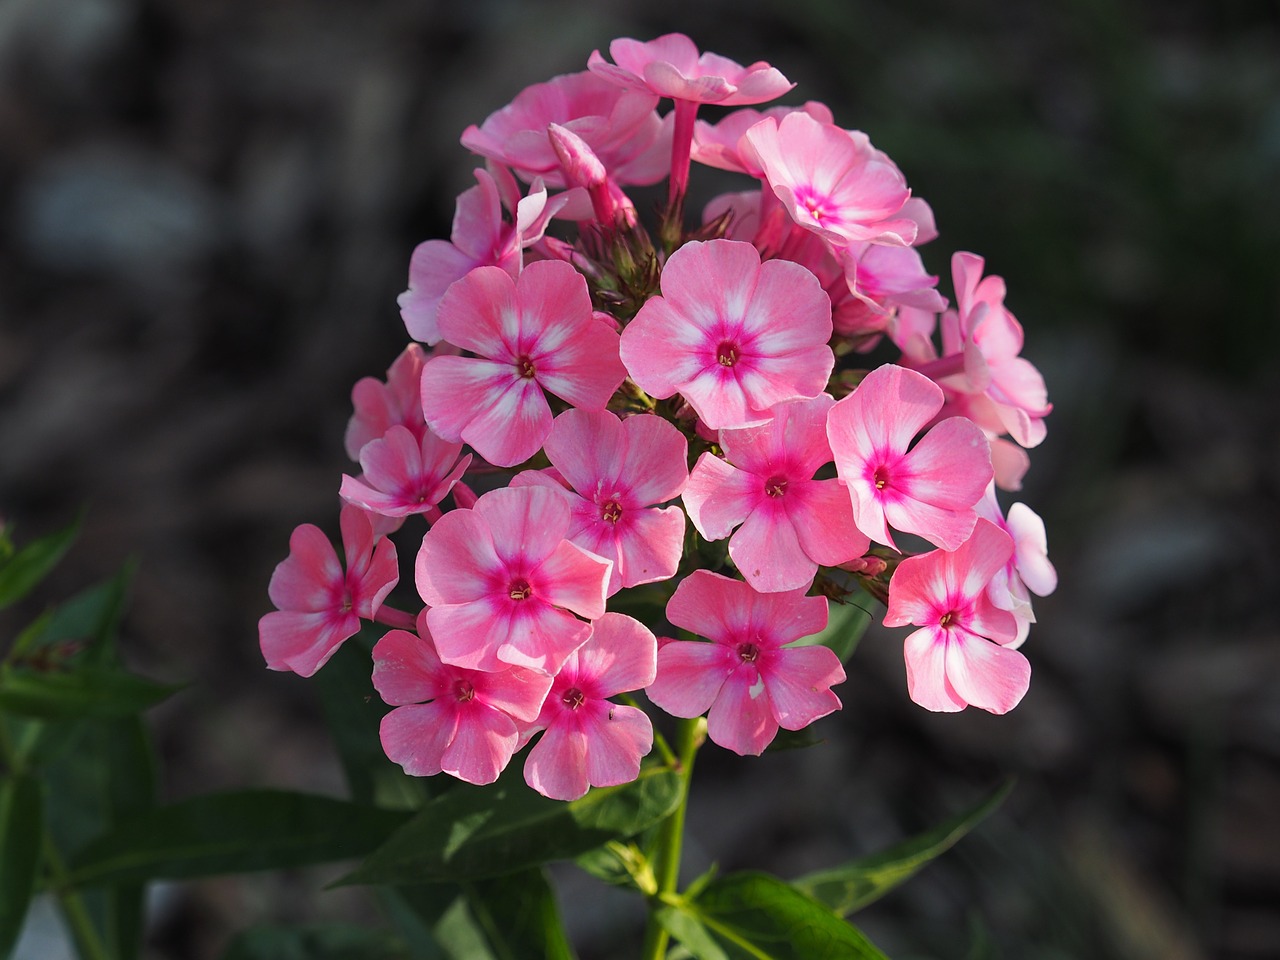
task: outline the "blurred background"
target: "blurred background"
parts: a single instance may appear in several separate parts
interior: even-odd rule
[[[406,341],[395,303],[415,243],[447,235],[454,201],[475,164],[456,139],[528,84],[576,69],[617,35],[648,39],[673,29],[742,64],[765,58],[799,84],[786,101],[825,100],[843,125],[864,129],[932,205],[942,235],[922,253],[948,295],[951,251],[974,250],[1008,283],[1008,304],[1026,328],[1026,355],[1044,371],[1055,410],[1019,497],[1045,518],[1060,580],[1025,648],[1035,670],[1030,695],[1010,716],[926,714],[906,699],[899,631],[871,631],[852,661],[841,714],[818,724],[824,746],[746,761],[707,749],[693,804],[694,866],[759,867],[789,876],[875,850],[964,807],[1012,773],[1020,782],[1000,813],[938,863],[858,918],[892,957],[1266,959],[1280,954],[1280,432],[1280,16],[1275,3],[1088,0],[1038,4],[810,0],[679,3],[339,0],[0,0],[0,511],[21,542],[64,526],[87,505],[81,539],[36,601],[49,604],[139,559],[124,652],[137,671],[192,686],[149,715],[161,744],[166,797],[261,784],[340,793],[342,775],[320,728],[313,684],[264,670],[255,635],[270,575],[296,523],[317,522],[333,533],[351,384],[384,371]],[[320,889],[333,874],[295,873],[158,888],[150,958],[216,958],[231,935],[255,923],[341,917],[378,922],[363,893]],[[587,958],[628,942],[633,918],[566,873],[564,907]]]

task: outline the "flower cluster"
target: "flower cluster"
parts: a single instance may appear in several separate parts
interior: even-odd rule
[[[782,729],[797,730],[841,707],[833,688],[846,674],[835,652],[811,639],[828,624],[828,605],[865,594],[887,603],[886,626],[916,626],[904,643],[908,694],[927,709],[1010,711],[1026,693],[1031,667],[1018,649],[1034,619],[1031,598],[1057,586],[1040,519],[1022,503],[1002,514],[995,489],[1017,490],[1050,410],[1042,377],[1021,354],[1023,330],[1004,304],[1004,286],[973,253],[952,257],[955,306],[949,306],[916,249],[937,235],[929,205],[911,194],[901,170],[861,132],[840,127],[822,103],[761,108],[794,86],[769,64],[740,65],[673,33],[647,43],[620,38],[581,71],[531,86],[461,138],[485,163],[457,203],[450,241],[429,240],[414,250],[400,308],[411,342],[382,380],[358,382],[346,448],[361,470],[340,483],[345,566],[315,526],[300,526],[269,587],[276,609],[260,622],[267,666],[311,676],[366,619],[390,626],[373,649],[373,685],[392,708],[381,725],[384,750],[408,772],[490,783],[529,741],[524,777],[540,793],[563,800],[635,778],[655,734],[635,695],[679,718],[707,714],[709,739],[740,754],[760,754]],[[694,163],[740,173],[746,189],[712,199],[699,219],[684,212]],[[419,613],[384,605],[400,574],[392,536],[412,549]],[[627,188],[669,181],[657,223],[645,228]],[[698,117],[702,106],[719,108],[716,123]]]

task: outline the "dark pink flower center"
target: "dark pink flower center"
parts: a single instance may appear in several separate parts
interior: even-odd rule
[[[576,710],[582,706],[586,698],[582,691],[576,687],[571,687],[562,694],[561,702],[569,709]]]
[[[527,580],[523,578],[518,578],[510,582],[508,588],[509,598],[516,601],[526,600],[531,596],[532,592],[531,586]]]
[[[602,519],[612,524],[616,524],[622,518],[623,509],[620,503],[615,499],[610,499],[603,504],[601,514]]]
[[[721,342],[717,348],[716,357],[719,364],[726,367],[732,367],[738,362],[739,354],[737,344],[727,340]]]
[[[876,468],[872,476],[873,483],[877,490],[883,490],[891,481],[891,476],[889,471],[886,466],[882,465]]]
[[[772,498],[780,498],[786,493],[788,482],[786,478],[779,476],[772,476],[766,480],[764,487],[765,493]]]
[[[536,372],[533,361],[527,355],[523,355],[517,358],[516,365],[520,376],[525,379],[534,379]]]
[[[472,701],[475,695],[475,691],[473,685],[467,680],[460,679],[454,682],[453,690],[453,694],[456,700],[464,703]]]
[[[952,610],[944,614],[939,621],[938,626],[944,629],[949,628],[950,624],[957,618],[957,611]]]
[[[742,662],[751,663],[755,662],[758,658],[760,652],[758,647],[753,643],[745,642],[738,644],[736,652]]]

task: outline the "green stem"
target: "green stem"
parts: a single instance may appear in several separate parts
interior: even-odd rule
[[[680,720],[676,734],[677,768],[682,778],[682,791],[679,805],[661,826],[655,856],[658,887],[656,894],[650,898],[650,908],[642,956],[646,960],[661,960],[665,956],[670,937],[657,918],[657,911],[664,906],[664,901],[675,895],[678,887],[683,838],[692,772],[696,753],[705,736],[705,719]]]
[[[45,865],[51,876],[51,889],[56,895],[65,920],[70,928],[80,956],[86,960],[112,960],[109,952],[99,937],[82,899],[69,883],[66,868],[50,835],[46,832],[43,839]]]

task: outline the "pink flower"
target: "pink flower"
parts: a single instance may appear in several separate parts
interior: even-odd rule
[[[349,421],[345,436],[345,447],[349,457],[355,461],[359,460],[360,451],[369,441],[382,437],[391,426],[398,424],[406,427],[419,436],[425,432],[426,426],[422,416],[420,393],[421,370],[427,356],[419,344],[410,343],[388,369],[385,383],[373,377],[365,377],[358,381],[352,389],[353,414]]]
[[[1037,369],[1020,354],[1024,342],[1022,326],[1004,306],[1005,286],[1001,278],[993,275],[980,279],[985,261],[974,254],[959,252],[952,257],[953,280],[956,288],[958,313],[944,316],[944,350],[948,354],[962,349],[967,385],[960,388],[967,392],[984,394],[992,403],[1003,427],[1023,447],[1033,447],[1043,441],[1046,431],[1043,420],[1051,411],[1043,378]]]
[[[837,656],[825,646],[784,646],[821,630],[827,623],[827,599],[804,596],[804,589],[761,594],[745,583],[703,570],[695,570],[679,584],[666,609],[670,623],[709,638],[712,643],[671,640],[659,646],[657,679],[645,689],[651,701],[676,717],[693,718],[708,710],[708,734],[714,742],[741,755],[759,755],[774,738],[779,727],[795,731],[842,706],[830,687],[846,678]]]
[[[632,416],[623,421],[608,411],[568,410],[556,418],[544,449],[553,466],[575,492],[571,494],[544,473],[526,472],[513,479],[512,485],[543,484],[563,492],[571,504],[573,518],[568,536],[571,541],[614,564],[608,590],[610,596],[625,587],[668,579],[676,573],[683,552],[684,514],[677,505],[663,508],[653,506],[678,496],[688,478],[686,440],[673,425],[655,416]]]
[[[700,54],[692,40],[683,34],[671,33],[648,42],[621,37],[611,42],[609,52],[616,63],[609,64],[597,50],[589,58],[588,67],[594,73],[620,86],[678,100],[734,106],[748,105],[775,99],[795,86],[776,69],[763,62],[756,62],[747,67],[710,52]]]
[[[744,152],[740,149],[740,140],[747,130],[769,116],[779,121],[792,112],[804,112],[822,123],[833,123],[833,116],[828,106],[816,101],[808,101],[802,107],[778,106],[762,111],[751,108],[744,108],[730,113],[713,125],[704,121],[696,121],[691,156],[693,160],[715,168],[748,174],[763,179],[763,171],[756,165],[754,152],[749,149]]]
[[[814,480],[814,473],[833,458],[825,433],[826,416],[834,401],[826,394],[813,399],[776,406],[774,419],[764,426],[720,431],[719,440],[726,459],[704,452],[694,468],[682,496],[691,520],[705,539],[718,541],[738,527],[729,544],[730,556],[749,584],[761,593],[807,588],[820,565],[836,565],[864,554],[870,542],[854,525],[849,495],[837,479]]]
[[[457,200],[450,241],[429,240],[416,247],[411,258],[408,289],[397,298],[409,336],[431,345],[442,339],[436,320],[440,300],[450,285],[478,266],[498,266],[513,277],[519,274],[522,264],[522,250],[536,243],[542,236],[551,218],[568,200],[562,196],[549,199],[542,181],[535,179],[528,196],[515,202],[514,223],[505,222],[502,213],[502,192],[492,173],[478,168],[474,173],[479,184],[461,193]],[[502,169],[501,174],[515,186],[510,173]]]
[[[891,627],[911,624],[922,627],[907,637],[904,647],[909,694],[914,702],[932,711],[955,712],[970,704],[999,715],[1008,712],[1021,700],[1029,686],[1030,665],[1024,656],[1006,644],[1014,640],[1018,630],[1013,613],[997,608],[988,595],[988,584],[1005,565],[1014,550],[1011,538],[995,524],[981,518],[971,537],[954,552],[939,550],[904,559],[891,577],[885,625]]]
[[[767,421],[775,404],[820,395],[835,362],[827,342],[831,335],[830,301],[813,274],[796,264],[776,259],[762,263],[752,244],[727,240],[686,243],[670,256],[661,276],[662,295],[651,297],[622,332],[621,358],[634,381],[652,395],[663,399],[679,392],[711,429],[740,427]]]
[[[1021,503],[1012,504],[1006,519],[1000,508],[993,483],[977,506],[979,514],[1003,530],[1013,540],[1014,550],[1004,567],[995,574],[988,588],[988,595],[995,605],[1014,614],[1018,625],[1017,637],[1004,645],[1014,648],[1020,647],[1028,635],[1030,624],[1036,621],[1029,593],[1044,597],[1052,593],[1057,587],[1057,572],[1047,556],[1047,541],[1044,523],[1029,507]]]
[[[626,375],[618,356],[618,335],[594,318],[585,278],[565,261],[540,261],[528,265],[516,281],[498,267],[479,267],[451,286],[442,299],[438,319],[441,332],[448,341],[474,353],[476,357],[434,357],[424,365],[421,388],[424,417],[432,429],[449,442],[465,441],[493,465],[510,466],[526,460],[540,448],[550,430],[552,419],[544,388],[574,406],[602,410]]]
[[[848,486],[857,527],[871,539],[896,548],[888,525],[953,550],[969,537],[977,517],[974,507],[993,476],[988,443],[980,428],[964,418],[951,418],[938,423],[909,451],[908,444],[943,408],[943,390],[922,374],[889,363],[871,372],[851,394],[836,403],[829,412],[827,429],[839,478]]]
[[[450,510],[426,532],[417,558],[416,581],[421,597],[430,607],[426,618],[442,660],[452,665],[480,670],[499,670],[510,664],[555,673],[568,656],[589,637],[590,625],[573,617],[574,613],[592,620],[603,614],[611,564],[568,541],[571,512],[561,495],[538,486],[496,489],[479,497],[473,508]]]
[[[908,216],[889,219],[902,212],[910,193],[898,168],[869,144],[865,137],[819,121],[799,110],[778,120],[766,118],[743,134],[747,149],[752,150],[768,185],[797,224],[814,231],[838,247],[865,241],[909,245],[915,240],[919,224]]]
[[[423,430],[420,438],[403,426],[393,425],[383,437],[369,442],[361,450],[360,461],[363,472],[361,480],[344,474],[339,495],[349,503],[386,517],[399,517],[428,512],[442,500],[462,476],[471,462],[470,454],[459,459],[461,444],[444,441],[428,430]]]
[[[468,126],[460,142],[471,151],[510,167],[526,181],[540,176],[550,187],[567,187],[556,152],[547,136],[548,124],[559,124],[583,139],[608,170],[610,178],[620,184],[654,184],[668,173],[670,125],[664,125],[656,112],[657,97],[649,93],[624,89],[588,71],[560,76],[526,88],[509,105],[490,115],[480,127]]]
[[[373,684],[385,702],[395,707],[381,721],[380,736],[385,754],[412,776],[430,776],[443,772],[476,785],[494,782],[520,744],[520,728],[536,718],[553,680],[543,672],[510,666],[490,673],[447,665],[440,660],[423,618],[419,616],[418,635],[402,630],[391,630],[373,647]]]
[[[277,609],[259,620],[260,646],[269,670],[288,670],[308,678],[321,668],[345,640],[359,632],[361,618],[372,620],[381,604],[399,580],[395,547],[388,539],[376,542],[370,521],[357,507],[347,506],[341,510],[340,524],[346,562],[345,572],[329,539],[314,525],[302,524],[290,536],[290,555],[276,567],[269,585],[269,596]]]
[[[630,782],[638,776],[641,758],[650,751],[654,737],[649,717],[637,707],[613,704],[608,697],[643,688],[655,679],[657,644],[653,634],[638,621],[618,613],[606,613],[593,624],[592,637],[563,663],[532,729],[545,731],[528,755],[524,768],[526,783],[544,795],[557,800],[573,800],[585,795],[589,786],[602,787]]]

